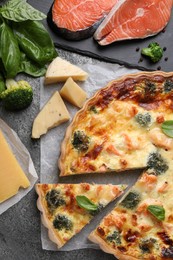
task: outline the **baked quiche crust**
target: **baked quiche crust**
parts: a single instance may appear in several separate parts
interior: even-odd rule
[[[48,235],[51,241],[53,241],[59,249],[66,244],[71,238],[81,231],[83,227],[89,223],[93,217],[112,201],[114,200],[123,193],[127,186],[128,185],[96,184],[83,183],[75,184],[64,184],[36,184],[35,188],[38,195],[37,206],[41,213],[41,217],[42,223],[48,230]],[[91,211],[79,206],[77,200],[77,196],[82,196],[82,203],[86,204],[86,200],[89,200],[90,203],[93,203],[96,208],[93,212],[91,209]]]
[[[156,71],[154,72],[143,72],[126,75],[118,79],[112,81],[105,87],[96,92],[96,94],[87,101],[81,110],[77,112],[67,130],[63,141],[61,145],[61,153],[58,161],[58,165],[60,170],[60,176],[65,176],[77,174],[96,172],[122,171],[130,169],[134,169],[145,168],[150,153],[155,151],[155,143],[148,139],[148,133],[133,121],[137,113],[143,113],[151,112],[155,118],[156,123],[160,124],[162,120],[162,114],[166,109],[170,115],[173,105],[172,94],[165,92],[164,94],[159,92],[165,82],[173,81],[173,72],[166,72]],[[134,131],[134,136],[130,141],[128,135],[129,131]],[[114,121],[112,119],[115,113],[117,114]],[[126,130],[126,123],[131,121]],[[156,91],[151,92],[156,86]],[[118,110],[121,110],[118,116]],[[119,130],[120,124],[122,129]],[[145,81],[148,86],[145,86]],[[130,120],[127,118],[131,116]],[[124,126],[123,124],[122,120],[124,120]],[[115,122],[117,119],[117,125]],[[119,133],[121,131],[121,137]],[[122,148],[122,142],[124,146]]]

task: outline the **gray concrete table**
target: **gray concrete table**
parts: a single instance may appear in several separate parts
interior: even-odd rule
[[[9,209],[0,216],[0,260],[42,260],[40,259],[49,260],[59,259],[76,260],[84,260],[88,259],[93,260],[98,259],[107,260],[111,260],[115,259],[112,255],[108,255],[100,250],[84,249],[86,250],[78,250],[67,252],[57,252],[42,250],[41,244],[40,221],[40,215],[36,207],[37,194],[33,188],[21,201]],[[19,112],[9,112],[4,110],[0,101],[0,117],[13,129],[14,129],[30,153],[38,175],[40,175],[40,140],[31,140],[32,123],[39,110],[40,92],[40,83],[39,79],[34,79],[25,75],[21,75],[20,78],[25,79],[33,86],[34,92],[34,99],[32,105],[28,108]],[[66,57],[70,56],[73,54],[59,50],[58,49],[60,55]],[[79,59],[86,59],[86,57],[78,56]]]

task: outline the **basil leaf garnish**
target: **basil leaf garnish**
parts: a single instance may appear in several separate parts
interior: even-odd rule
[[[16,75],[20,70],[21,59],[21,55],[18,43],[11,28],[9,27],[7,23],[3,22],[0,27],[1,38],[0,41],[1,56],[4,68],[5,68],[7,78],[14,78]]]
[[[0,10],[1,15],[5,18],[12,21],[19,22],[28,20],[32,20],[36,21],[37,20],[41,20],[46,18],[46,15],[34,8],[24,0],[11,0],[6,3],[8,4],[3,5],[3,6]]]
[[[161,128],[162,126],[162,129],[163,133],[167,135],[169,137],[173,138],[173,120],[170,120],[163,122]]]
[[[85,196],[79,195],[80,196],[76,196],[76,199],[78,206],[89,211],[96,211],[98,208],[99,207],[95,204]]]
[[[147,209],[149,212],[159,220],[162,221],[165,219],[165,210],[162,206],[154,205],[149,205]]]
[[[54,44],[48,32],[42,23],[38,21],[27,21],[18,23],[13,22],[13,29],[14,33],[19,45],[22,52],[25,53],[28,58],[29,59],[41,65],[45,65],[47,63],[53,61],[51,60],[57,56],[57,55],[56,51],[54,47]]]

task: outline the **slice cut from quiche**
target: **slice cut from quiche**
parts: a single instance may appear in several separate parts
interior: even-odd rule
[[[76,115],[73,121],[67,130],[65,138],[62,144],[61,154],[59,160],[60,176],[64,176],[77,174],[97,172],[120,171],[131,169],[147,167],[150,155],[156,152],[158,148],[162,147],[169,150],[170,144],[165,143],[162,134],[161,125],[164,121],[172,119],[173,107],[173,73],[168,73],[160,72],[144,72],[128,75],[109,83],[108,86],[100,90],[90,99],[85,104],[83,108]]]
[[[102,208],[122,194],[127,185],[112,185],[110,184],[100,185],[85,183],[81,183],[79,184],[36,184],[36,190],[39,196],[37,203],[39,209],[42,213],[42,220],[43,224],[48,228],[48,233],[51,240],[60,248],[82,229]]]
[[[151,154],[149,159],[151,168],[145,171],[136,183],[115,208],[112,212],[107,215],[101,222],[97,228],[90,234],[89,239],[100,245],[101,248],[108,253],[114,254],[119,259],[125,260],[144,259],[162,260],[165,259],[173,259],[173,205],[172,201],[173,195],[173,139],[167,137],[167,142],[172,142],[171,149],[167,150],[161,148],[155,153]]]

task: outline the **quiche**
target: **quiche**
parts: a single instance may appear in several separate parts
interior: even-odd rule
[[[149,158],[149,163],[150,167],[146,169],[136,183],[112,211],[106,216],[103,219],[96,229],[89,236],[90,240],[100,245],[100,246],[105,252],[113,254],[120,260],[130,260],[141,259],[154,260],[173,259],[173,189],[173,139],[164,137],[166,139],[160,142],[163,145],[170,145],[166,148],[158,148],[157,152],[151,154]]]
[[[76,115],[67,130],[61,149],[61,154],[59,160],[60,176],[64,176],[87,173],[121,171],[132,169],[147,168],[152,154],[157,154],[158,150],[169,150],[172,146],[172,140],[166,138],[161,129],[162,123],[172,119],[173,107],[173,73],[159,72],[142,72],[125,76],[116,80],[111,81],[106,87],[101,89],[90,99],[86,102],[84,106]]]
[[[126,185],[118,185],[106,184],[104,185],[84,183],[78,184],[36,184],[36,190],[39,196],[37,203],[38,208],[42,213],[42,221],[44,225],[48,228],[48,233],[50,238],[53,242],[57,244],[58,248],[62,247],[66,243],[75,235],[80,232],[83,227],[89,223],[91,219],[109,203],[121,195],[126,187]]]

